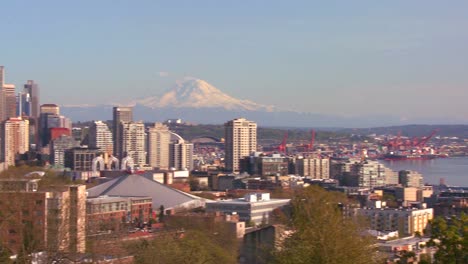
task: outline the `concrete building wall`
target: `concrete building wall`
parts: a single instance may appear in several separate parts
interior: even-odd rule
[[[147,142],[148,150],[148,163],[151,167],[163,169],[169,169],[169,149],[170,139],[171,135],[168,127],[160,123],[155,123],[154,126],[148,129],[148,144]]]
[[[225,165],[227,170],[237,172],[239,171],[239,163],[241,158],[248,156],[253,152],[257,150],[257,125],[255,122],[249,121],[243,118],[240,118],[229,121],[225,124]]]

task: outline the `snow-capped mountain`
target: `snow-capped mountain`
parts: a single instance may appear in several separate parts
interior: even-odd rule
[[[221,108],[226,110],[243,111],[265,111],[270,112],[274,110],[273,106],[262,105],[248,100],[243,100],[235,98],[224,93],[204,80],[192,78],[187,78],[181,81],[177,81],[176,85],[171,89],[165,92],[163,95],[150,97],[135,100],[130,104],[135,105],[141,105],[152,108],[164,108],[168,107],[175,108]]]

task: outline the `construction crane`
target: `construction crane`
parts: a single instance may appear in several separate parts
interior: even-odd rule
[[[279,152],[287,153],[286,152],[286,147],[288,135],[288,132],[284,132],[286,133],[284,134],[283,139],[281,143],[277,148]]]
[[[422,137],[419,141],[415,146],[416,147],[424,147],[427,142],[438,132],[438,129],[434,129],[431,133],[431,134],[425,137]]]
[[[311,130],[311,139],[309,144],[307,144],[307,151],[310,152],[314,149],[313,148],[315,142],[316,132],[315,130]]]

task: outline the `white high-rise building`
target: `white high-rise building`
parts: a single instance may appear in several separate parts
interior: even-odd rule
[[[244,118],[240,118],[229,121],[225,124],[225,166],[227,170],[235,172],[239,172],[239,161],[244,157],[249,156],[253,152],[257,151],[257,125],[255,122],[249,121]]]
[[[29,121],[18,118],[11,118],[4,122],[4,133],[3,152],[5,164],[7,166],[15,166],[15,156],[18,154],[23,154],[29,150]]]
[[[163,169],[169,169],[169,148],[171,133],[166,125],[159,123],[155,123],[154,126],[148,129],[147,147],[148,153],[148,163],[151,167]]]
[[[112,153],[113,151],[113,142],[112,133],[106,123],[105,123],[101,121],[94,121],[90,127],[89,130],[89,147],[94,148],[99,148],[103,151],[107,153]]]
[[[126,156],[130,156],[133,160],[135,165],[142,166],[146,164],[145,138],[146,137],[144,123],[142,122],[120,122],[120,130],[122,134],[122,140],[121,144],[124,158]]]
[[[171,168],[175,168],[177,170],[186,170],[191,171],[193,168],[193,144],[189,143],[185,143],[185,141],[181,138],[175,142],[172,142],[169,147],[169,164]]]

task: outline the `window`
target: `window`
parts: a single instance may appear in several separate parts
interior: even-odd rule
[[[43,203],[43,201],[41,200],[36,200],[35,203],[37,205],[42,205]]]

